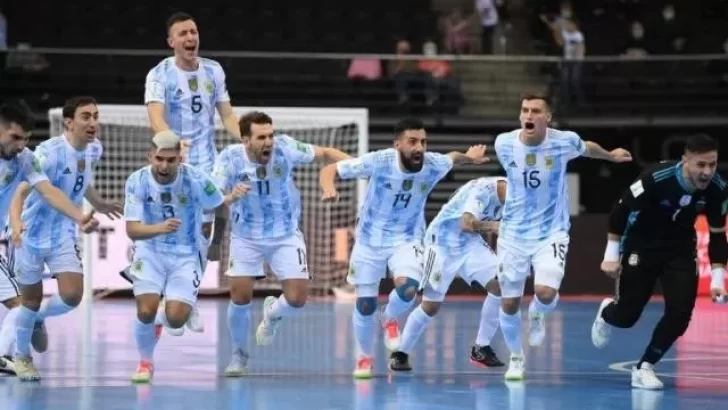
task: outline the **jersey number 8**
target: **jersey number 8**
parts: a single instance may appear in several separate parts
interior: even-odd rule
[[[201,112],[202,108],[201,97],[200,95],[196,95],[192,96],[191,104],[191,108],[192,112],[196,114]]]
[[[73,187],[73,193],[77,193],[82,190],[82,189],[84,185],[84,175],[78,175],[76,178],[75,183]]]
[[[539,176],[540,170],[531,170],[529,171],[523,171],[522,175],[523,177],[523,184],[525,188],[529,188],[534,189],[538,188],[541,184],[541,179],[540,181]]]

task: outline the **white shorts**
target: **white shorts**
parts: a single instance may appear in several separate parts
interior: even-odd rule
[[[130,271],[134,278],[133,291],[135,296],[149,294],[164,295],[165,299],[183,302],[189,305],[194,305],[197,299],[199,288],[202,279],[201,254],[185,255],[162,255],[149,249],[136,247]]]
[[[0,241],[0,302],[4,302],[14,298],[20,296],[19,290],[19,286],[14,277],[13,264],[13,254],[8,250],[7,241]]]
[[[31,252],[24,246],[14,248],[14,260],[13,267],[16,279],[19,284],[26,285],[33,285],[48,277],[44,272],[46,264],[51,276],[66,272],[83,274],[81,247],[72,240],[68,240],[55,249],[36,252]]]
[[[247,239],[232,235],[230,241],[230,265],[226,275],[230,277],[258,277],[265,276],[264,263],[268,264],[275,275],[279,280],[300,279],[310,279],[310,274],[307,263],[307,253],[303,234],[297,230],[293,235],[276,239],[259,240]]]
[[[373,247],[357,243],[353,247],[350,259],[349,272],[347,278],[348,283],[354,285],[378,285],[381,280],[386,278],[387,268],[396,277],[408,277],[418,281],[422,281],[423,263],[423,247],[420,241],[414,241],[394,247]]]
[[[497,255],[482,242],[475,241],[464,249],[457,252],[451,252],[446,248],[435,245],[430,245],[425,248],[425,271],[424,275],[427,281],[423,293],[423,301],[439,302],[443,301],[452,282],[458,275],[471,286],[474,281],[484,287],[496,276],[497,262]]]
[[[498,263],[497,274],[503,298],[513,298],[523,296],[524,286],[532,268],[534,272],[534,285],[546,286],[558,290],[564,275],[567,255],[570,239],[568,233],[560,232],[553,235],[548,239],[531,245],[523,242],[512,242],[499,238],[497,246],[497,253]]]

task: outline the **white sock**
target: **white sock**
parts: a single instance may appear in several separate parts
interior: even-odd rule
[[[227,322],[233,348],[233,350],[238,349],[242,350],[244,352],[248,352],[248,341],[250,322],[250,303],[243,305],[236,304],[231,301],[229,304],[227,311]]]
[[[31,338],[38,313],[29,309],[24,306],[20,306],[16,315],[16,332],[15,355],[25,357],[30,356],[31,342]]]
[[[538,313],[545,314],[551,312],[557,305],[559,298],[558,293],[550,304],[545,304],[539,300],[538,296],[534,295],[533,299],[529,305],[529,314]]]
[[[47,300],[43,303],[38,313],[36,320],[41,321],[49,317],[62,315],[71,311],[76,307],[67,305],[63,300],[59,294],[54,294]]]
[[[521,331],[521,316],[520,309],[515,315],[510,315],[504,312],[501,307],[499,310],[499,319],[501,330],[504,336],[505,342],[512,354],[521,355],[523,354]]]
[[[499,326],[499,315],[501,300],[500,296],[496,296],[489,293],[482,305],[479,328],[476,339],[476,344],[480,346],[489,346]]]
[[[411,307],[414,302],[414,298],[409,302],[402,299],[397,292],[396,288],[390,292],[387,305],[384,311],[384,316],[383,320],[396,319],[402,315],[406,311]]]
[[[154,350],[157,342],[155,331],[155,326],[154,322],[147,324],[143,323],[136,317],[135,324],[135,337],[138,351],[142,361],[152,362]]]
[[[12,355],[12,349],[16,336],[16,325],[17,317],[21,307],[16,307],[9,310],[3,320],[2,325],[0,328],[0,356],[7,355]]]
[[[290,305],[287,301],[284,294],[281,294],[277,300],[272,305],[269,312],[269,317],[277,318],[286,317],[292,316],[298,313],[301,309]]]
[[[404,353],[411,354],[412,350],[424,331],[428,326],[432,319],[422,308],[421,306],[418,306],[408,317],[403,331],[399,350]]]
[[[375,314],[364,316],[355,308],[353,312],[353,322],[354,334],[358,347],[358,353],[370,358],[373,357],[374,344],[376,327]]]

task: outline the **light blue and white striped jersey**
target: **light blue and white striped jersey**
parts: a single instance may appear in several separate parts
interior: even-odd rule
[[[360,157],[338,162],[337,169],[340,179],[369,178],[366,197],[359,210],[356,232],[356,240],[364,245],[376,247],[394,247],[416,239],[421,241],[425,230],[425,220],[424,211],[427,198],[433,188],[453,167],[453,162],[450,156],[426,151],[423,160],[423,167],[419,172],[413,173],[405,172],[401,166],[399,154],[396,149],[391,148],[368,153]]]
[[[76,206],[81,207],[87,188],[93,184],[93,172],[103,153],[102,145],[98,139],[88,144],[85,150],[77,150],[71,145],[66,136],[62,135],[42,142],[35,150],[35,157],[51,184],[63,192]],[[37,191],[32,190],[25,202],[22,216],[22,220],[26,227],[26,231],[23,235],[23,247],[32,252],[44,252],[59,247],[61,243],[77,240],[77,226],[75,222],[49,205]]]
[[[32,186],[42,181],[48,181],[48,178],[43,171],[40,163],[34,156],[33,152],[26,148],[12,159],[6,159],[0,158],[0,214],[2,218],[0,221],[0,232],[4,232],[7,224],[10,204],[19,184],[24,181],[28,182]]]
[[[425,239],[425,243],[432,243],[449,249],[455,252],[466,247],[473,240],[483,242],[482,236],[477,233],[463,231],[461,227],[461,218],[466,212],[474,215],[476,219],[483,221],[497,221],[501,219],[503,207],[497,194],[497,182],[506,180],[501,177],[482,177],[468,182],[457,190],[443,207],[427,228]]]
[[[191,140],[187,162],[211,175],[217,154],[215,142],[215,123],[216,107],[218,103],[230,101],[225,82],[225,74],[220,64],[213,60],[203,58],[199,58],[199,68],[195,71],[185,71],[177,67],[173,56],[163,60],[149,72],[146,79],[144,103],[162,103],[165,107],[165,122],[182,140]]]
[[[586,153],[586,145],[576,132],[558,130],[549,128],[543,142],[537,146],[527,146],[520,141],[520,129],[501,134],[496,138],[495,145],[496,154],[507,175],[508,186],[499,235],[499,240],[522,241],[541,241],[560,231],[568,232],[570,228],[569,202],[566,176],[567,162]]]
[[[157,252],[161,255],[185,255],[196,254],[207,244],[203,243],[201,235],[202,217],[200,210],[215,209],[223,203],[224,199],[222,194],[208,175],[187,164],[181,164],[178,170],[176,179],[168,184],[158,184],[154,178],[150,165],[135,171],[126,181],[124,215],[126,222],[137,221],[147,225],[162,223],[168,219],[175,218],[181,220],[181,225],[177,232],[157,236],[143,240],[135,240],[135,246]]]
[[[244,144],[236,144],[226,147],[221,153],[213,174],[218,187],[228,193],[236,184],[241,183],[248,185],[250,189],[246,195],[231,204],[232,235],[248,239],[268,239],[285,237],[293,234],[299,226],[300,210],[300,194],[293,181],[292,173],[296,165],[307,164],[314,160],[314,149],[312,145],[300,142],[286,135],[276,135],[274,139],[273,150],[270,159],[266,165],[256,163],[248,157]]]

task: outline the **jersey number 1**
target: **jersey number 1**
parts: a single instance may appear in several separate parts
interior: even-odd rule
[[[539,187],[541,183],[539,176],[540,170],[531,170],[529,171],[523,171],[522,175],[524,187],[534,189]]]

